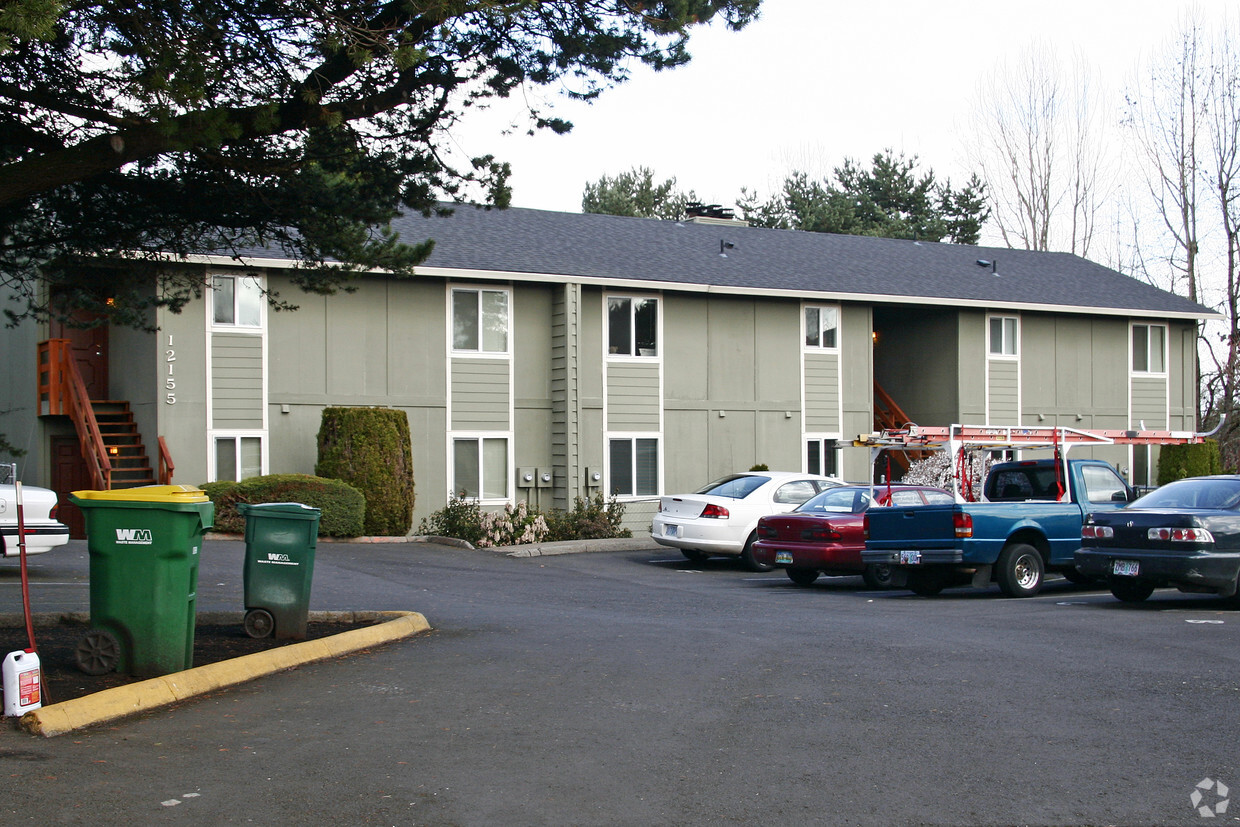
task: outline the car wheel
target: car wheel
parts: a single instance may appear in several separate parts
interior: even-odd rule
[[[691,549],[681,549],[683,556],[688,560],[695,563],[700,563],[706,561],[709,555],[699,551]]]
[[[1109,583],[1110,590],[1114,597],[1124,602],[1131,603],[1139,603],[1145,601],[1153,592],[1155,587],[1153,583],[1143,580],[1124,578],[1125,579],[1114,578]]]
[[[938,594],[945,588],[946,582],[941,573],[928,571],[909,572],[908,588],[919,596],[933,596]]]
[[[743,563],[748,570],[755,572],[764,572],[771,571],[774,567],[771,565],[761,563],[756,560],[753,554],[753,545],[757,538],[756,532],[752,532],[748,537],[743,548],[741,558]]]
[[[1045,566],[1040,552],[1030,544],[1014,543],[1004,548],[998,559],[996,577],[1001,590],[1006,596],[1016,598],[1029,597],[1037,594],[1043,586]]]
[[[870,564],[865,567],[862,574],[863,580],[867,587],[874,589],[887,589],[892,588],[893,571],[890,565],[882,563],[877,564]]]
[[[808,586],[814,583],[819,577],[819,571],[814,569],[796,568],[786,568],[785,573],[790,580],[797,585],[802,586]]]

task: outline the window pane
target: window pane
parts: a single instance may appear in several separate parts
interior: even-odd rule
[[[633,493],[632,458],[632,440],[620,439],[610,441],[610,460],[611,494],[628,495]]]
[[[838,444],[836,440],[825,440],[823,444],[823,469],[821,473],[826,476],[836,476],[838,469],[837,459],[838,455]]]
[[[822,308],[823,329],[822,334],[822,346],[825,348],[836,348],[836,331],[837,325],[836,312],[836,308]]]
[[[238,481],[261,475],[261,437],[241,437],[240,442],[240,475],[236,478]]]
[[[217,438],[215,443],[216,451],[216,481],[237,481],[236,442],[235,438]]]
[[[1017,320],[1014,318],[1003,318],[1003,326],[1004,348],[1003,353],[1006,355],[1016,355],[1017,351]]]
[[[479,475],[479,448],[477,440],[454,440],[454,490],[457,497],[478,499],[479,495],[478,479]]]
[[[1149,326],[1150,341],[1149,358],[1149,371],[1159,373],[1164,372],[1165,368],[1164,360],[1166,327],[1158,325]]]
[[[483,315],[482,349],[487,352],[506,353],[508,345],[508,311],[507,306],[508,298],[507,293],[499,291],[484,291],[482,295]]]
[[[1134,325],[1132,329],[1133,368],[1134,372],[1147,372],[1149,368],[1149,348],[1148,335],[1149,327],[1145,325]]]
[[[478,330],[479,326],[478,309],[478,296],[476,291],[453,291],[453,348],[457,350],[478,350],[479,345]]]
[[[658,443],[656,438],[636,439],[636,486],[635,493],[641,495],[653,495],[658,493]]]
[[[252,277],[244,277],[236,280],[237,296],[236,324],[245,326],[256,327],[261,326],[261,313],[263,297],[261,287],[257,280]]]
[[[1003,350],[1003,336],[1002,319],[993,316],[990,320],[990,344],[989,349],[991,354],[1002,354]]]
[[[820,346],[821,321],[818,308],[810,307],[805,307],[805,329],[806,333],[805,344],[810,347],[816,347]]]
[[[634,302],[634,321],[637,351],[637,355],[648,356],[657,356],[657,299],[641,299]]]
[[[608,298],[608,339],[609,353],[618,354],[632,355],[631,312],[631,299]]]
[[[483,461],[482,465],[483,477],[483,498],[507,498],[508,494],[507,483],[508,477],[506,440],[497,438],[483,439]]]
[[[818,440],[812,440],[807,443],[807,472],[813,474],[821,474],[820,443]]]
[[[213,279],[212,287],[213,305],[213,321],[218,324],[234,324],[234,279],[230,277],[222,277],[218,276]]]

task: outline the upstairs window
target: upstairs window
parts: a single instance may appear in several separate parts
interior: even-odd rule
[[[508,352],[509,310],[508,291],[499,290],[452,289],[453,331],[453,350],[470,352],[503,354]]]
[[[805,332],[805,346],[809,348],[834,349],[838,347],[838,308],[831,306],[806,306],[804,310]]]
[[[212,293],[213,323],[217,325],[227,325],[245,327],[260,327],[262,323],[263,290],[259,279],[254,276],[226,276],[218,275],[213,277],[211,283]]]
[[[612,355],[650,357],[658,357],[658,300],[654,298],[613,297],[607,299],[608,325],[608,353]]]
[[[1001,356],[1014,357],[1018,355],[1018,318],[1012,317],[991,316],[989,320],[989,355],[994,356]]]
[[[1167,333],[1164,325],[1134,324],[1132,330],[1133,373],[1165,373],[1166,358],[1165,354]]]

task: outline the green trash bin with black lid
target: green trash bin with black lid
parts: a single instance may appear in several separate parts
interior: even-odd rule
[[[71,492],[70,500],[82,510],[86,526],[90,574],[90,628],[76,646],[75,657],[79,669],[97,676],[114,670],[140,677],[165,675],[192,667],[196,613],[196,593],[202,534],[213,526],[214,506],[199,487],[180,485],[158,485],[116,490]]]
[[[244,628],[251,637],[260,638],[273,635],[278,639],[304,640],[307,635],[308,611],[321,510],[301,503],[274,503],[246,504],[237,504],[237,510],[245,519],[246,552],[243,574],[244,603],[245,607]]]

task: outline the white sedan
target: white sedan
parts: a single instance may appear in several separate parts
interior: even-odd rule
[[[58,499],[56,493],[48,489],[30,486],[22,486],[22,520],[25,530],[26,555],[44,553],[69,541],[69,528],[54,519]],[[16,486],[4,483],[0,488],[0,558],[18,558],[20,551],[18,537],[18,523]]]
[[[689,560],[698,561],[712,555],[740,557],[745,565],[754,572],[771,569],[753,558],[751,547],[756,538],[756,527],[760,517],[790,511],[825,489],[844,484],[841,480],[820,475],[794,472],[760,471],[734,474],[715,481],[691,494],[660,497],[660,512],[653,518],[651,538],[655,543],[679,549]]]

